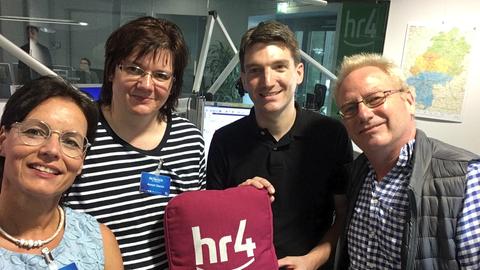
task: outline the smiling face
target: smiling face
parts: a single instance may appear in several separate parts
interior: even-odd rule
[[[384,151],[399,151],[410,139],[414,138],[415,132],[415,125],[413,116],[414,112],[414,98],[410,92],[389,95],[383,104],[374,108],[369,108],[363,103],[358,103],[358,111],[357,115],[343,120],[349,135],[356,144],[365,152]],[[357,69],[348,74],[338,89],[336,96],[337,105],[341,107],[345,104],[351,102],[357,102],[361,100],[366,96],[376,91],[395,90],[402,88],[398,81],[393,79],[380,69],[372,66],[366,66]]]
[[[59,138],[57,133],[52,133],[51,137],[42,145],[36,146],[25,145],[19,136],[18,128],[12,128],[8,131],[2,130],[0,137],[0,154],[5,158],[4,171],[2,183],[2,192],[5,190],[10,190],[15,194],[19,193],[29,196],[59,199],[62,193],[71,186],[76,176],[81,172],[83,161],[83,156],[76,158],[70,158],[63,153],[60,147]],[[43,121],[49,125],[52,130],[62,131],[76,131],[85,137],[87,129],[87,121],[81,109],[72,100],[56,97],[45,100],[26,116],[25,120],[31,119],[35,119]]]
[[[117,66],[113,75],[112,82],[112,98],[111,107],[112,111],[124,111],[128,114],[144,116],[147,115],[157,115],[160,108],[164,105],[168,98],[173,84],[173,78],[163,82],[157,82],[153,80],[151,75],[139,76],[132,76]],[[171,52],[167,50],[163,50],[156,54],[151,53],[142,58],[138,59],[133,55],[124,60],[121,65],[135,65],[147,72],[165,72],[171,74],[173,73],[173,60]]]
[[[241,74],[242,82],[254,104],[255,112],[259,114],[280,113],[286,110],[294,110],[294,97],[296,88],[303,80],[303,63],[295,64],[290,50],[286,47],[273,43],[266,44],[264,43],[257,43],[246,49],[244,60],[244,70]]]

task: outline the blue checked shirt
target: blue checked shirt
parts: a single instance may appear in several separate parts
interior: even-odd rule
[[[411,159],[415,142],[413,139],[401,149],[399,159],[394,167],[381,181],[377,181],[375,173],[372,166],[361,189],[354,210],[348,233],[348,251],[350,258],[350,269],[401,269],[401,248],[404,224],[408,213],[408,206],[407,187],[412,171]],[[463,209],[457,223],[456,243],[457,247],[457,257],[462,269],[480,269],[480,161],[474,161],[468,164],[466,179],[467,184]]]

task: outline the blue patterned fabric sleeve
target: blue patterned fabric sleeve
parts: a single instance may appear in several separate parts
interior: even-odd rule
[[[77,212],[69,208],[65,207],[65,212],[66,222],[64,235],[59,245],[51,251],[55,262],[58,268],[61,268],[74,263],[78,269],[100,270],[104,270],[104,262],[103,243],[99,223],[91,216],[83,213]],[[1,248],[0,249],[0,269],[17,270],[47,270],[48,267],[43,256],[35,254],[17,253]]]
[[[457,256],[462,269],[480,269],[480,160],[470,162],[468,166],[466,180],[467,185],[466,189],[463,209],[457,223],[457,234],[456,238],[457,250]]]

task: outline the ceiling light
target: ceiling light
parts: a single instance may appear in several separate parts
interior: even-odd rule
[[[280,2],[278,3],[277,4],[277,13],[287,13],[289,5],[289,3],[287,2]]]
[[[88,24],[89,23],[70,20],[60,19],[40,18],[30,17],[10,16],[0,16],[0,20],[10,21],[31,22],[39,23],[54,24],[76,25],[81,26],[87,26]]]
[[[50,34],[52,33],[56,33],[56,30],[55,29],[43,26],[41,27],[39,27],[39,29],[41,32],[50,33]]]
[[[315,5],[324,6],[328,4],[328,2],[324,0],[295,0],[298,2],[302,2],[300,3]]]

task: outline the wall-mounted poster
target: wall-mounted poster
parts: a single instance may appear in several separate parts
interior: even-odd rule
[[[434,26],[418,25],[408,25],[402,61],[402,67],[407,78],[407,83],[416,89],[416,116],[422,118],[438,119],[456,122],[462,122],[462,112],[465,94],[465,87],[470,60],[475,29],[471,28],[451,27],[443,25]]]

